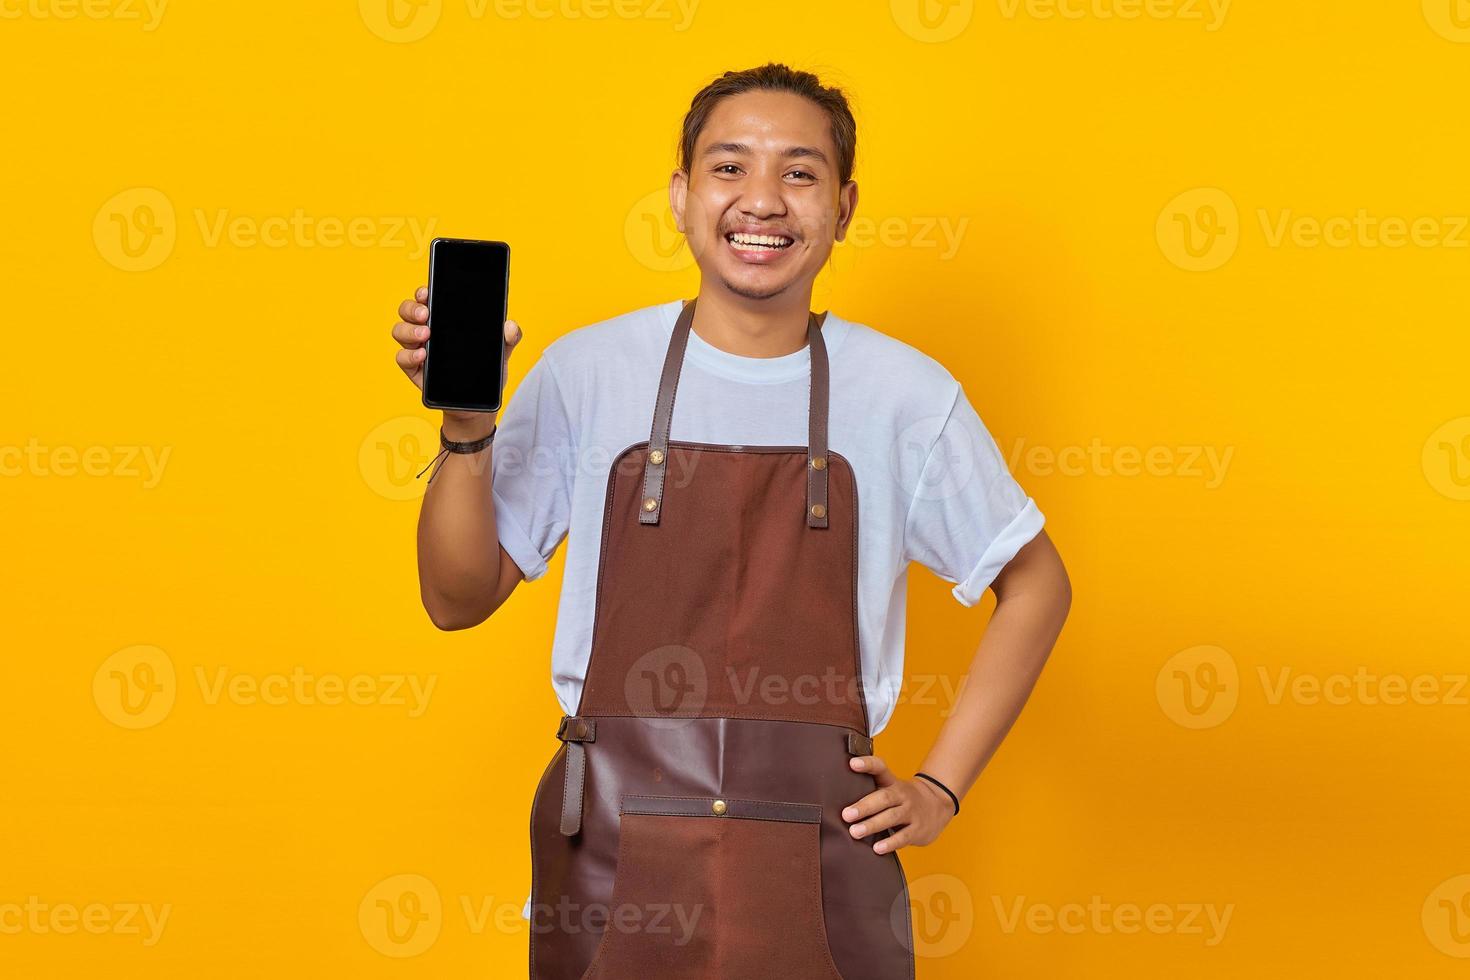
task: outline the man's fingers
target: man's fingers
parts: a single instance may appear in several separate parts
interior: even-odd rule
[[[867,756],[855,756],[850,759],[850,767],[855,770],[871,774],[876,778],[879,786],[890,786],[897,782],[896,778],[890,771],[881,757],[874,755]]]
[[[879,788],[868,794],[842,811],[842,817],[850,822],[866,818],[881,811],[898,804],[900,799],[896,793],[886,788]]]
[[[420,369],[426,353],[421,349],[404,349],[395,353],[395,361],[406,373],[412,376]]]
[[[889,852],[916,842],[916,838],[910,825],[887,837],[875,842],[873,846],[874,851],[880,854]]]
[[[909,823],[909,817],[907,808],[900,805],[895,805],[882,810],[852,825],[849,829],[851,835],[855,838],[862,838],[888,828]]]
[[[521,339],[523,335],[519,326],[516,321],[509,319],[505,321],[504,336],[508,351],[516,345]]]
[[[423,324],[427,322],[428,310],[426,306],[414,299],[406,299],[399,305],[398,314],[400,320],[417,324]]]
[[[422,346],[429,336],[429,327],[417,324],[407,323],[401,321],[392,326],[392,338],[405,348],[414,349]]]
[[[428,295],[428,291],[427,286],[419,286],[415,292],[415,298],[418,303],[423,304],[427,303]]]

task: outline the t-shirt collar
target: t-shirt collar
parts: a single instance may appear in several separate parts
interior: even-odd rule
[[[685,359],[711,373],[735,381],[758,384],[786,382],[809,376],[810,347],[806,345],[790,354],[767,358],[743,356],[712,346],[691,329]],[[845,334],[848,324],[829,311],[822,330],[830,361]],[[683,299],[676,299],[659,307],[666,337],[670,336],[683,306]]]

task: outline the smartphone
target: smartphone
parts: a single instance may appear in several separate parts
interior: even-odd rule
[[[428,324],[430,337],[426,344],[422,397],[426,407],[462,411],[492,412],[500,410],[505,380],[506,358],[504,331],[508,301],[509,247],[505,242],[436,238],[431,241],[428,286]]]

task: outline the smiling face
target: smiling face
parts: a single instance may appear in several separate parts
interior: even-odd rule
[[[695,144],[689,172],[676,171],[670,187],[671,207],[698,263],[706,286],[716,282],[735,295],[754,300],[771,299],[796,292],[807,297],[834,244],[844,238],[856,204],[857,186],[852,180],[843,185],[827,112],[810,100],[788,92],[757,90],[724,98],[710,114]]]

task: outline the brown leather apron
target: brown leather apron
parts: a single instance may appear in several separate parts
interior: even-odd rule
[[[531,814],[532,886],[530,969],[531,980],[721,980],[756,976],[795,980],[909,980],[914,972],[907,883],[896,853],[874,854],[874,839],[854,840],[840,811],[875,789],[874,777],[850,770],[849,757],[872,753],[860,668],[856,600],[858,500],[849,461],[827,449],[828,363],[819,317],[809,320],[811,391],[808,446],[755,446],[669,441],[672,407],[695,307],[691,300],[678,318],[666,353],[649,440],[627,447],[609,472],[590,662],[576,715],[561,718],[558,749],[538,785]]]

